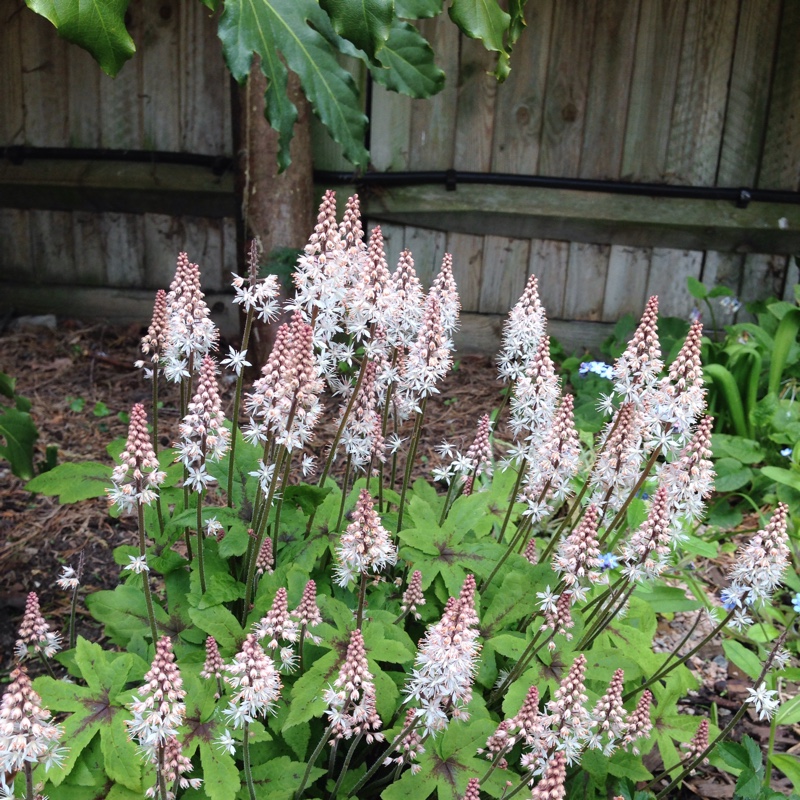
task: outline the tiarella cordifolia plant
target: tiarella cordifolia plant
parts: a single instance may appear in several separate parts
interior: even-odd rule
[[[196,797],[199,791],[214,800],[335,797],[540,798],[630,796],[635,787],[664,796],[705,760],[745,710],[720,731],[713,721],[678,714],[675,702],[698,684],[684,664],[711,638],[746,629],[777,590],[790,560],[787,508],[778,506],[760,532],[742,543],[720,599],[680,586],[683,548],[703,544],[697,528],[714,481],[696,324],[666,374],[657,336],[657,299],[651,298],[632,340],[608,372],[613,390],[601,401],[609,420],[592,443],[575,431],[575,405],[556,374],[536,279],[531,277],[505,328],[499,371],[506,395],[495,415],[476,414],[474,430],[441,445],[432,478],[447,489],[440,494],[422,477],[416,457],[429,403],[451,365],[459,305],[450,255],[426,294],[407,250],[391,273],[377,227],[366,242],[355,197],[337,222],[335,196],[328,192],[295,274],[296,293],[255,383],[244,386],[248,339],[255,316],[268,321],[279,313],[276,282],[258,278],[258,250],[250,250],[248,277],[234,276],[235,300],[245,312],[244,344],[220,361],[196,266],[182,253],[171,291],[157,295],[153,321],[142,345],[153,384],[153,408],[173,406],[180,421],[176,446],[164,450],[142,404],[135,405],[108,492],[117,512],[136,515],[138,546],[117,549],[124,581],[115,591],[90,594],[86,603],[117,650],[103,650],[80,637],[61,661],[76,684],[38,678],[36,708],[64,714],[72,750],[41,779],[53,796],[69,785],[71,798]],[[787,665],[783,644],[793,620],[773,644],[731,642],[730,658],[745,662],[753,681],[745,706],[761,719],[774,719],[779,705],[774,673]],[[656,611],[695,609],[704,641],[654,653]],[[19,656],[50,656],[56,641],[32,600],[20,636]],[[10,730],[2,730],[5,764],[27,767],[16,788],[31,800],[34,764],[46,759],[54,733],[20,762]],[[235,400],[227,423],[217,385],[217,363],[231,372]],[[662,774],[654,776],[641,760],[656,745]],[[322,415],[334,421],[331,441],[316,441]],[[64,572],[61,587],[76,591],[75,574]],[[2,707],[11,720],[19,689]],[[315,483],[305,483],[317,458],[320,468]]]

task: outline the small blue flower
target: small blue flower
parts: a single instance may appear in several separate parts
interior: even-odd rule
[[[788,446],[780,450],[780,455],[789,458],[791,457],[793,452],[793,448]]]
[[[609,379],[613,379],[613,369],[611,365],[601,361],[591,361],[581,363],[578,374],[585,375],[590,372],[597,374],[604,378]]]
[[[609,552],[600,555],[600,559],[601,563],[600,566],[602,570],[613,569],[618,568],[618,561],[617,557],[613,554]]]
[[[800,593],[797,593],[792,599],[792,607],[795,612],[800,613]]]
[[[721,599],[724,609],[729,612],[735,609],[740,603],[738,596],[729,589],[723,589],[721,593]]]

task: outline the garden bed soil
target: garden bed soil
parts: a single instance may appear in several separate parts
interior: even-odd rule
[[[0,332],[1,370],[17,379],[17,393],[32,400],[32,413],[40,433],[36,455],[43,462],[48,445],[58,447],[58,462],[94,460],[112,464],[105,447],[112,440],[126,435],[127,424],[117,416],[138,402],[151,406],[151,387],[133,363],[139,356],[139,340],[144,331],[137,326],[123,328],[65,320],[54,329],[27,324]],[[105,499],[88,500],[74,505],[59,505],[57,498],[31,494],[0,460],[0,678],[5,682],[13,661],[14,642],[28,592],[36,591],[52,628],[66,630],[71,598],[54,584],[63,564],[76,565],[81,554],[85,562],[80,595],[117,586],[119,570],[112,557],[114,547],[137,542],[132,518],[111,518]],[[491,358],[470,355],[461,357],[427,407],[425,434],[420,446],[417,470],[423,476],[438,459],[435,448],[444,438],[466,449],[482,414],[489,413],[503,401]],[[702,682],[701,688],[682,701],[681,712],[707,715],[710,706],[716,705],[721,723],[747,698],[748,679],[722,658],[719,643],[714,643],[690,664]],[[735,780],[709,767],[684,783],[680,797],[732,798]],[[687,619],[678,614],[660,623],[657,646],[666,647],[681,636]],[[747,734],[766,745],[770,730],[750,713],[743,718],[734,738]],[[175,439],[178,417],[176,405],[167,399],[160,415],[164,445]],[[800,726],[779,728],[774,747],[777,751],[800,752]],[[698,563],[698,576],[710,585],[710,593],[717,593],[726,564]],[[77,632],[97,642],[102,633],[79,602]],[[321,444],[330,441],[336,428],[335,402],[328,399],[329,410],[316,437]],[[234,385],[227,383],[221,389],[229,419]],[[791,785],[782,777],[774,776],[773,787],[788,794]],[[655,752],[650,767],[657,770],[659,759]],[[495,435],[503,441],[506,432],[501,428]]]

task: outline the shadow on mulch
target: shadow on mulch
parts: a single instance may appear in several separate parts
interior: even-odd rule
[[[150,407],[152,389],[132,363],[139,357],[139,343],[143,330],[137,327],[117,328],[66,320],[55,330],[32,328],[0,333],[1,370],[17,378],[17,392],[32,401],[32,414],[39,429],[38,458],[43,461],[46,447],[54,444],[58,449],[58,462],[94,460],[112,464],[105,447],[114,439],[126,436],[127,426],[118,415],[139,401]],[[81,551],[86,559],[80,596],[117,586],[119,570],[112,557],[114,547],[136,543],[135,524],[131,517],[111,518],[103,498],[65,506],[58,505],[57,498],[31,494],[0,460],[0,670],[0,680],[6,680],[11,667],[16,634],[28,591],[38,592],[44,613],[55,630],[67,630],[70,596],[54,585],[62,565],[76,566]],[[416,472],[428,478],[431,465],[438,463],[434,447],[444,438],[466,449],[475,431],[479,417],[501,404],[500,387],[491,358],[470,355],[458,357],[440,392],[429,401]],[[722,724],[726,715],[734,712],[746,696],[747,683],[730,664],[727,677],[685,699],[681,711],[705,715],[712,704],[717,706]],[[735,781],[710,767],[688,781],[675,798],[732,798]],[[176,402],[163,393],[164,407],[160,413],[164,446],[175,438],[178,419]],[[778,750],[798,752],[800,728],[779,728],[776,744]],[[101,631],[79,602],[78,633],[94,641],[101,640]],[[746,733],[765,745],[769,737],[769,728],[745,717],[735,739]],[[332,439],[336,426],[335,404],[330,400],[330,413],[326,413],[315,440],[322,445]],[[232,383],[221,389],[228,419],[232,402]],[[775,789],[788,792],[791,785],[782,776],[772,781]],[[657,771],[659,760],[656,754],[651,768]],[[502,429],[496,438],[506,438]]]

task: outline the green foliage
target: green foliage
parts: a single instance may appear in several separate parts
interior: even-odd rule
[[[522,465],[540,451],[533,447],[515,463],[463,467],[464,482],[438,466],[435,475],[449,484],[446,496],[407,469],[400,488],[387,480],[390,462],[370,478],[347,475],[339,486],[326,471],[314,485],[292,476],[293,456],[271,428],[261,441],[251,424],[234,432],[235,452],[205,465],[220,489],[181,488],[189,445],[164,451],[125,479],[102,463],[64,465],[27,484],[66,503],[100,495],[113,479],[119,504],[136,519],[138,541],[113,551],[122,574],[116,589],[89,594],[86,605],[112,647],[104,649],[83,639],[58,658],[74,682],[40,678],[35,682],[44,706],[63,717],[69,752],[60,766],[37,768],[36,778],[53,797],[81,800],[139,798],[156,784],[160,754],[139,752],[128,736],[141,723],[144,674],[151,669],[156,642],[168,639],[186,691],[185,708],[173,713],[174,732],[201,786],[173,786],[179,800],[228,800],[368,797],[461,800],[471,779],[480,779],[483,796],[508,797],[529,788],[528,759],[552,760],[560,747],[572,750],[565,796],[598,800],[612,796],[649,800],[665,778],[680,784],[690,766],[681,748],[696,735],[700,718],[678,713],[677,702],[699,686],[686,664],[691,652],[667,653],[653,650],[662,622],[677,612],[696,614],[698,625],[713,604],[686,563],[697,555],[714,558],[731,543],[701,536],[696,515],[676,505],[672,520],[653,520],[655,477],[648,475],[660,454],[654,444],[620,499],[585,482],[606,442],[583,430],[584,450],[562,496],[547,498],[554,506],[539,519],[524,493]],[[762,666],[795,618],[778,605],[763,604],[758,625],[726,637],[726,620],[717,626],[727,659],[752,680],[769,706],[779,675]],[[719,479],[733,491],[752,481],[770,449],[763,440],[722,433],[715,438]],[[746,737],[741,745],[727,744],[714,758],[737,776],[737,798],[771,800],[760,750]],[[635,729],[593,719],[612,682],[620,687],[618,714],[627,717],[646,706],[652,726],[634,738]],[[502,753],[491,752],[500,723],[512,725],[536,687],[540,730],[515,731]],[[380,717],[375,729],[349,728],[333,745],[334,725],[367,698],[359,714]],[[420,739],[405,762],[388,745],[409,727],[409,708]],[[441,705],[424,707],[425,688],[417,685],[435,665],[441,672],[432,683],[448,696]],[[793,756],[769,751],[768,764],[795,781],[800,771]],[[206,677],[207,636],[213,638],[225,665],[220,676]],[[261,657],[280,677],[280,686],[266,702]],[[777,710],[776,724],[800,720],[800,705],[792,699]],[[298,607],[312,593],[320,615],[297,625]],[[589,502],[601,508],[596,536],[584,527]],[[406,592],[418,570],[422,595],[411,608]],[[362,363],[335,376],[355,388]],[[730,520],[736,513],[728,500],[714,509],[718,519]],[[345,676],[362,641],[357,664],[370,675]],[[674,352],[673,327],[665,325],[662,343]],[[568,367],[575,382],[585,379],[577,360]],[[331,14],[356,13],[359,7],[330,6]],[[763,419],[772,419],[782,408],[761,406]],[[119,457],[124,441],[109,444],[109,455]],[[381,528],[367,513],[364,489]],[[776,330],[792,311],[781,307]],[[296,412],[302,400],[296,395],[287,405]],[[267,479],[262,458],[275,468]],[[130,417],[144,427],[139,408]],[[368,554],[375,562],[351,565]],[[692,480],[688,468],[676,480]]]
[[[6,444],[0,444],[0,457],[5,459],[10,463],[13,474],[22,479],[30,479],[35,475],[34,458],[34,447],[39,435],[38,431],[29,412],[31,405],[27,399],[16,394],[15,389],[16,380],[0,371],[0,395],[12,402],[12,406],[0,404],[0,441]]]
[[[287,95],[288,69],[297,74],[306,97],[348,160],[362,169],[368,163],[365,138],[367,120],[363,113],[361,90],[341,61],[343,56],[361,60],[374,79],[388,89],[422,99],[441,91],[445,75],[435,64],[432,47],[409,21],[436,16],[442,12],[442,0],[307,0],[225,0],[218,30],[225,60],[234,78],[242,84],[248,77],[254,54],[259,55],[261,68],[267,79],[265,115],[279,136],[278,165],[282,171],[290,164],[289,146],[298,111]],[[136,50],[123,22],[128,0],[88,4],[79,0],[26,0],[28,7],[47,18],[65,38],[88,50],[108,75],[115,75]],[[509,14],[502,10],[497,0],[453,0],[449,16],[467,36],[481,40],[488,49],[499,54],[495,73],[501,81],[510,73],[510,51],[524,27],[524,0],[512,0]],[[202,0],[215,11],[220,0]]]
[[[78,0],[26,0],[26,5],[33,11],[48,19],[54,26],[61,37],[87,50],[107,74],[114,77],[135,51],[135,45],[126,28],[124,18],[128,5],[128,0],[104,0],[100,2],[82,2]]]

